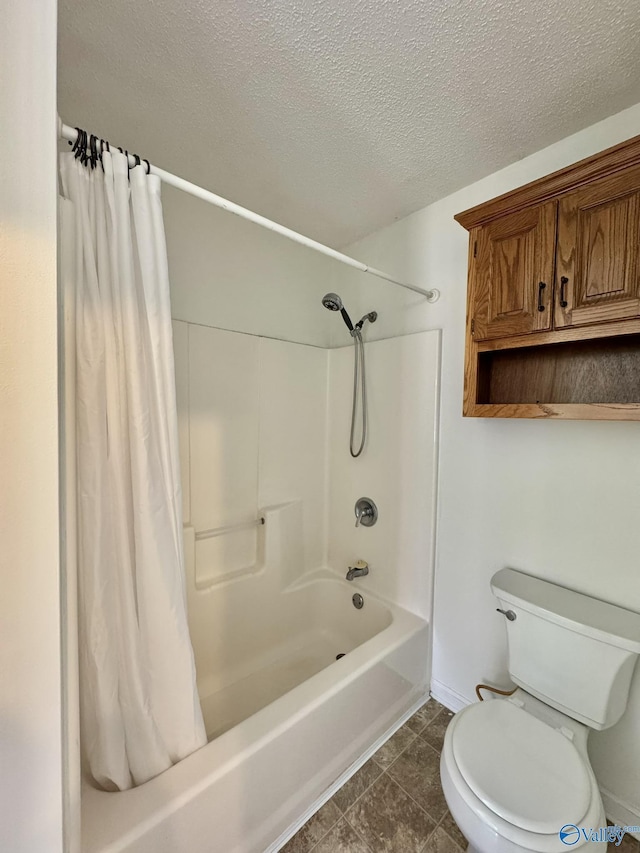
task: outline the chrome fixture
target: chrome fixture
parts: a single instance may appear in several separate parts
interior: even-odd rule
[[[356,518],[355,526],[358,527],[361,525],[365,527],[370,527],[374,525],[378,518],[378,512],[376,504],[370,498],[362,497],[355,503],[354,511]]]
[[[350,452],[352,457],[357,458],[363,451],[367,435],[367,412],[364,345],[362,330],[365,322],[375,322],[377,318],[377,312],[373,311],[367,313],[354,325],[339,295],[331,292],[326,294],[322,299],[323,306],[332,311],[339,311],[354,341],[354,379],[350,443]],[[355,427],[358,402],[358,391],[360,391],[360,404],[362,420],[362,425],[359,446],[355,449]]]
[[[504,615],[508,621],[515,621],[517,617],[515,612],[511,610],[505,610],[498,607],[496,611]]]
[[[364,604],[364,600],[361,594],[355,592],[352,598],[352,602],[355,608],[359,610],[363,608]]]
[[[346,575],[346,580],[351,581],[356,578],[365,576],[369,574],[369,568],[367,562],[362,560],[358,560],[355,565],[349,568]]]

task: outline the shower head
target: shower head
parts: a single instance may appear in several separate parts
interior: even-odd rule
[[[339,295],[335,293],[327,293],[322,299],[322,303],[325,308],[332,311],[336,311],[343,310],[343,304],[341,299]]]
[[[342,300],[338,294],[330,292],[326,294],[322,299],[323,306],[329,310],[334,311],[340,311],[341,314],[346,325],[350,332],[353,332],[354,328],[353,324],[345,308],[344,308]]]

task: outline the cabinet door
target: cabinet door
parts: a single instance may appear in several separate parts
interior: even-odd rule
[[[475,340],[512,336],[550,329],[555,248],[557,202],[553,201],[503,217],[481,228],[478,233],[475,264],[472,331]]]
[[[640,313],[640,167],[633,167],[611,177],[598,181],[562,198],[559,203],[554,321],[557,328],[637,317]]]

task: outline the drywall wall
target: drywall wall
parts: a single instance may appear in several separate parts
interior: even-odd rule
[[[56,852],[62,850],[62,749],[58,491],[56,229],[56,140],[55,135],[56,3],[52,0],[9,0],[3,3],[0,36],[0,174],[0,434],[0,576],[0,670],[3,678],[0,694],[0,849],[13,853]]]
[[[436,442],[440,343],[440,332],[433,331],[367,343],[365,349],[369,424],[367,441],[362,455],[354,460],[349,451],[353,385],[353,346],[331,350],[329,356],[329,565],[342,574],[360,558],[369,562],[370,574],[352,583],[364,596],[371,590],[430,620],[435,524]],[[378,507],[379,519],[373,527],[355,527],[354,505],[360,497],[370,497]],[[367,324],[365,336],[372,330]]]
[[[640,424],[630,423],[477,420],[462,418],[464,334],[467,254],[467,234],[453,219],[453,214],[640,133],[640,104],[551,146],[353,245],[346,250],[419,285],[440,288],[443,299],[433,306],[374,281],[366,289],[344,282],[344,296],[361,312],[375,307],[380,314],[370,336],[382,338],[426,328],[443,328],[437,552],[435,587],[433,685],[435,694],[455,708],[474,699],[474,685],[481,681],[507,683],[505,630],[488,585],[494,571],[511,566],[640,612],[639,556],[640,552]],[[591,735],[591,754],[611,818],[640,823],[640,673],[637,669],[628,712],[612,731]]]
[[[326,292],[334,290],[344,268],[339,263],[193,197],[165,185],[162,193],[171,287],[172,313],[175,319],[223,329],[319,346],[328,346],[331,329],[339,322],[337,316],[322,308],[321,299]],[[355,281],[359,273],[346,271]]]

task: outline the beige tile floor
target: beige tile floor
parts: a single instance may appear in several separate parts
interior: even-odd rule
[[[440,753],[446,728],[453,715],[432,698],[390,738],[374,755],[299,831],[282,849],[281,853],[461,853],[468,845],[448,811],[440,783],[439,769]],[[640,843],[627,835],[619,847],[610,846],[611,853],[640,853]]]

